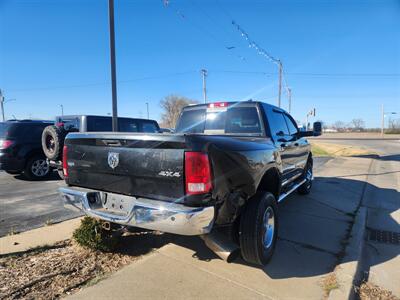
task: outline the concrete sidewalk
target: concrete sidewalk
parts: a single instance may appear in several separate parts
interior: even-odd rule
[[[64,240],[71,238],[73,232],[80,224],[82,218],[77,218],[66,221],[60,223],[42,227],[14,235],[5,236],[0,238],[0,255],[10,254],[15,253],[26,251],[33,248],[40,247],[47,245],[51,245]]]
[[[345,243],[354,220],[354,215],[361,202],[371,159],[365,158],[335,158],[324,165],[315,175],[313,191],[307,196],[292,195],[280,205],[280,229],[276,251],[270,263],[263,269],[248,265],[240,259],[228,265],[209,250],[198,237],[177,237],[173,244],[169,244],[140,261],[132,264],[97,284],[71,296],[72,299],[127,299],[137,298],[141,299],[190,298],[204,299],[208,298],[255,299],[259,298],[274,299],[322,299],[327,292],[324,285],[324,278],[333,271],[343,253]]]
[[[386,290],[393,292],[393,294],[400,298],[400,244],[392,239],[384,239],[384,234],[395,233],[400,234],[400,154],[396,157],[392,156],[383,156],[374,161],[369,178],[370,183],[367,188],[366,195],[363,204],[368,210],[367,224],[368,232],[368,238],[365,249],[363,264],[368,276],[368,281]],[[388,233],[380,234],[383,239],[375,240],[375,230],[385,231]]]

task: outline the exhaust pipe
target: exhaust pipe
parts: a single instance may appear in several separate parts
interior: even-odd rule
[[[209,248],[217,255],[222,259],[229,263],[235,260],[240,255],[240,250],[238,246],[227,238],[227,237],[220,233],[212,232],[212,233],[201,236],[205,243],[208,248]]]

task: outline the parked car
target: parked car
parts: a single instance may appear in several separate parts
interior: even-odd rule
[[[66,135],[71,132],[103,132],[112,131],[112,117],[106,116],[82,115],[69,115],[56,117],[55,123],[45,128],[42,135],[42,147],[45,154],[51,167],[56,168],[61,178],[63,178],[62,163],[62,151]],[[138,132],[155,133],[160,132],[160,128],[156,120],[120,117],[118,120],[118,132]]]
[[[304,137],[320,134],[320,124],[315,124],[316,131],[300,132],[294,119],[283,109],[261,102],[225,102],[189,106],[184,108],[174,134],[131,134],[101,133],[87,134],[73,133],[68,135],[64,148],[64,174],[69,187],[59,189],[67,207],[81,209],[87,214],[107,222],[184,235],[201,235],[208,246],[224,259],[231,260],[238,251],[247,262],[262,265],[266,264],[272,256],[278,235],[279,219],[278,203],[297,190],[299,194],[307,194],[311,191],[313,176],[313,161],[310,144]]]
[[[35,120],[12,120],[14,121],[0,122],[0,169],[1,169],[10,174],[22,174],[29,179],[34,180],[46,178],[49,174],[50,170],[41,146],[41,138],[44,128],[52,123],[51,121]]]

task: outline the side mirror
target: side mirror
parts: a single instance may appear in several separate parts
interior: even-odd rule
[[[316,136],[320,136],[322,133],[322,123],[320,122],[314,122],[313,125],[313,135]]]

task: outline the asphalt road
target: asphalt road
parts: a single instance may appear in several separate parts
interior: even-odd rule
[[[64,181],[60,179],[55,173],[46,181],[28,181],[19,175],[10,175],[0,170],[0,237],[9,234],[28,230],[46,225],[46,224],[58,222],[78,216],[78,214],[64,208],[62,202],[58,197],[57,190],[59,187],[64,185]]]

